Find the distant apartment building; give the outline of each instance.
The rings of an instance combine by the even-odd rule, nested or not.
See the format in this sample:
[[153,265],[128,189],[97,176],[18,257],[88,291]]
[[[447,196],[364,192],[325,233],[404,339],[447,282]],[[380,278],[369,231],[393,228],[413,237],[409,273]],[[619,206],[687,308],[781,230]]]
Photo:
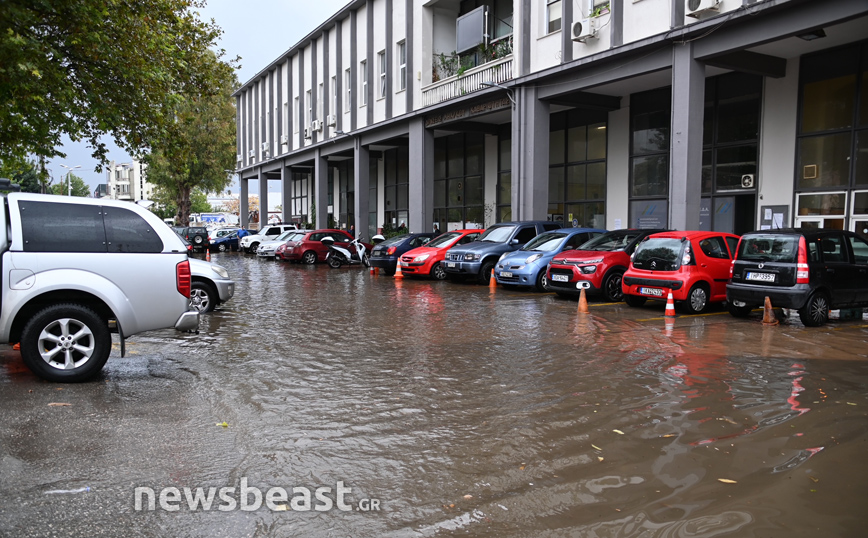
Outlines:
[[792,226],[868,230],[868,1],[852,0],[353,0],[266,66],[237,90],[237,166],[244,219],[250,180],[266,194],[269,180],[281,180],[283,221],[312,221],[322,228],[333,217],[342,228],[353,224],[367,238],[380,226],[406,221],[411,231],[443,230],[507,220],[550,219],[574,226],[703,229],[742,233],[756,228]]
[[154,186],[146,181],[146,165],[137,161],[125,163],[117,163],[113,161],[107,167],[106,176],[107,182],[103,191],[101,184],[97,191],[102,197],[108,197],[113,199],[135,201],[153,199]]

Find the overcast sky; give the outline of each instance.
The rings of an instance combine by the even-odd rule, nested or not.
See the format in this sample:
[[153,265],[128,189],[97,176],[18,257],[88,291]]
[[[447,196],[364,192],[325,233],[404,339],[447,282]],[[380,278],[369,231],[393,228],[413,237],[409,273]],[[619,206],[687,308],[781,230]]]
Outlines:
[[[238,79],[243,83],[247,81],[347,4],[350,0],[255,0],[244,2],[225,0],[208,0],[206,8],[200,13],[203,20],[213,19],[224,31],[219,47],[226,49],[226,58],[241,57]],[[73,143],[64,137],[63,151],[68,156],[64,159],[57,158],[47,162],[46,166],[55,184],[65,177],[66,170],[60,164],[82,167],[73,172],[89,184],[92,193],[99,184],[106,183],[105,171],[98,173],[93,170],[97,163],[91,156],[92,151],[83,143]],[[109,159],[118,162],[131,162],[130,156],[116,146],[110,138],[106,138]],[[258,183],[251,182],[251,193],[258,193]],[[237,183],[229,187],[237,193]],[[276,185],[268,190],[279,190]]]

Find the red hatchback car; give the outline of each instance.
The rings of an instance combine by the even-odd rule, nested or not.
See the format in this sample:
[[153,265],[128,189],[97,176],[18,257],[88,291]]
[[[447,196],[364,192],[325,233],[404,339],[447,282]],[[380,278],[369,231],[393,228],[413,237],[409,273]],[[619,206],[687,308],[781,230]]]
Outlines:
[[622,229],[608,232],[592,239],[575,250],[569,250],[555,256],[549,266],[547,276],[547,288],[561,296],[573,295],[581,293],[580,285],[589,285],[587,292],[591,294],[601,294],[609,301],[621,301],[623,297],[621,279],[630,264],[630,256],[639,242],[649,235],[663,231],[659,229]]
[[[346,248],[346,244],[354,239],[346,231],[335,229],[319,229],[307,233],[298,241],[289,241],[283,245],[279,246],[275,252],[275,256],[280,260],[310,264],[325,260],[328,249],[321,241],[326,237],[332,237],[337,245]],[[369,243],[363,243],[368,251],[373,247]]]
[[674,299],[688,313],[696,314],[705,311],[711,303],[717,303],[726,301],[726,285],[729,279],[732,256],[736,249],[740,237],[731,233],[703,231],[670,231],[651,235],[639,244],[632,256],[631,265],[621,279],[625,302],[631,306],[641,306],[648,298],[666,300],[671,289]]
[[463,229],[443,233],[424,245],[408,251],[401,256],[401,264],[402,274],[409,276],[429,276],[437,280],[443,280],[448,276],[440,263],[445,259],[446,253],[452,246],[474,242],[484,230],[480,229]]

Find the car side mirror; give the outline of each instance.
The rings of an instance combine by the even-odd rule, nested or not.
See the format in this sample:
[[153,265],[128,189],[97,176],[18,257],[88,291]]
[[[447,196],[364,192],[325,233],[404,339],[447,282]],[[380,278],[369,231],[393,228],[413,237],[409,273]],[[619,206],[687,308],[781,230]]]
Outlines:
[[510,245],[518,245],[520,244],[518,239],[515,238],[510,241]]

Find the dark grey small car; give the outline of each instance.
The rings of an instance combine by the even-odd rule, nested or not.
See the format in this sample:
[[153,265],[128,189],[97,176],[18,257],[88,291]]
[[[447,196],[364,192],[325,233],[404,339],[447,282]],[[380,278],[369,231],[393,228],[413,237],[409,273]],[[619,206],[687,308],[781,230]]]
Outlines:
[[745,317],[753,308],[764,304],[764,298],[768,296],[773,306],[797,310],[802,323],[807,326],[819,326],[825,324],[831,309],[867,307],[868,303],[868,242],[853,232],[823,229],[781,229],[756,231],[742,235],[732,267],[732,276],[726,292],[729,312],[735,317]]

